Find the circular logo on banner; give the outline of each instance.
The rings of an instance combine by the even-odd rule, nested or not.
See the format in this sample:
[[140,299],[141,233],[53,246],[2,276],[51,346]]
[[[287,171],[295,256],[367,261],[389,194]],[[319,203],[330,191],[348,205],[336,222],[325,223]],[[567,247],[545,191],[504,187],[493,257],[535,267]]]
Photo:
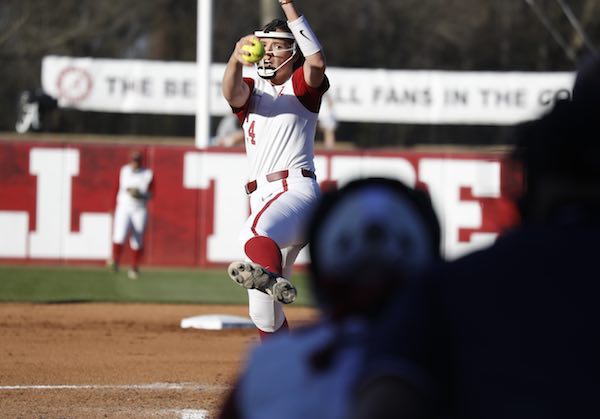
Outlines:
[[64,69],[60,72],[57,81],[57,85],[59,97],[72,103],[80,102],[89,96],[93,86],[92,77],[88,72],[82,69],[70,66]]

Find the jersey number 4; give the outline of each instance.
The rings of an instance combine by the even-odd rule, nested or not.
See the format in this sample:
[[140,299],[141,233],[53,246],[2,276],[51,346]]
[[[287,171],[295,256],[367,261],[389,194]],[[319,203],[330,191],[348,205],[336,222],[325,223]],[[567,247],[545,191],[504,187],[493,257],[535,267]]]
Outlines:
[[253,120],[248,130],[248,134],[250,138],[250,143],[253,145],[257,144],[256,143],[255,138],[256,136],[254,128],[255,126],[255,121]]

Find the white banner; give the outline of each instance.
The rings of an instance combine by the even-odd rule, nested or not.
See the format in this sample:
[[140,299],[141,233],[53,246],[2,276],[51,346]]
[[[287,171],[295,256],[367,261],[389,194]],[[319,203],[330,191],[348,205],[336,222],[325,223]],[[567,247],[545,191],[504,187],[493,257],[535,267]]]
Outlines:
[[535,72],[466,72],[342,69],[332,69],[327,72],[331,80],[331,92],[336,114],[340,120],[351,120],[371,122],[420,123],[435,124],[471,124],[496,125],[511,124],[538,117],[558,97],[570,97],[575,74],[566,72],[541,73]]
[[42,61],[42,88],[50,95],[58,99],[59,106],[85,110],[130,113],[182,114],[195,114],[196,99],[195,84],[195,63],[169,62],[138,60],[121,60],[48,56]]
[[[512,124],[537,117],[557,98],[569,97],[574,80],[574,72],[466,72],[328,68],[327,73],[331,82],[330,94],[336,116],[339,121],[432,124],[470,124],[497,125]],[[196,64],[192,62],[169,62],[138,60],[121,60],[46,56],[42,66],[42,84],[45,91],[58,99],[60,106],[85,110],[131,113],[179,114],[194,115],[196,107]],[[230,111],[222,96],[220,86],[225,64],[213,64],[211,70],[210,110],[212,115],[224,115]],[[253,72],[253,68],[244,68],[248,75]]]

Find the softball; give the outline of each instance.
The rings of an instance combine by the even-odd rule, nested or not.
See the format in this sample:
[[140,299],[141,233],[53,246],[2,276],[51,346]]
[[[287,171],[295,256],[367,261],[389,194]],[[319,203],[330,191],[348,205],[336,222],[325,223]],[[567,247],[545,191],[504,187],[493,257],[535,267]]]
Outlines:
[[242,57],[246,62],[251,63],[255,63],[261,60],[265,53],[264,47],[262,43],[257,37],[252,40],[252,45],[243,45],[242,50],[246,51],[251,55],[242,55]]

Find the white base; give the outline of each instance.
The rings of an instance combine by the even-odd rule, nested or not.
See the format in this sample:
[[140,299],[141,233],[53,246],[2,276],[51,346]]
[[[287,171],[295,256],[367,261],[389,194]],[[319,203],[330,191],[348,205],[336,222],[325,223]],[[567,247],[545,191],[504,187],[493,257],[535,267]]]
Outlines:
[[200,329],[217,330],[239,328],[251,328],[255,326],[250,319],[240,316],[216,314],[217,315],[204,315],[185,318],[181,320],[180,325],[181,328],[191,328]]

